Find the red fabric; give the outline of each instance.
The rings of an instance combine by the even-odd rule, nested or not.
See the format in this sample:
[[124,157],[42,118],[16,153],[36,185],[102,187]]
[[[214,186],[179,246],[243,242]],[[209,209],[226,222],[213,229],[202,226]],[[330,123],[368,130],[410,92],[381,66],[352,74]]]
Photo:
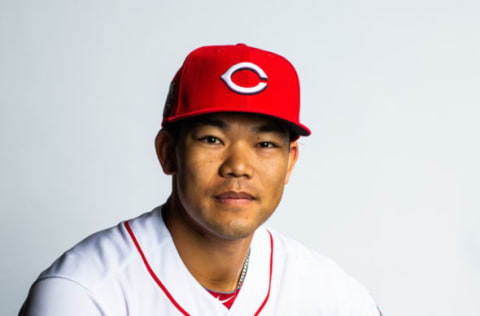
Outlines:
[[[262,114],[272,116],[284,120],[300,135],[310,135],[310,130],[299,121],[300,103],[300,86],[296,71],[289,61],[277,54],[241,44],[236,45],[216,46],[207,46],[196,49],[188,55],[182,67],[176,75],[172,83],[170,92],[165,107],[163,124],[198,115],[220,112],[242,112]],[[253,93],[238,93],[221,78],[232,67],[240,63],[250,63],[260,68],[265,74],[266,78],[260,78],[258,73],[250,68],[240,69],[231,75],[232,81],[242,87],[250,87],[255,86],[260,82],[266,84],[265,88]]]
[[238,289],[230,293],[225,293],[217,292],[210,290],[207,289],[207,290],[212,296],[218,300],[223,303],[223,305],[230,309],[239,293],[240,289]]

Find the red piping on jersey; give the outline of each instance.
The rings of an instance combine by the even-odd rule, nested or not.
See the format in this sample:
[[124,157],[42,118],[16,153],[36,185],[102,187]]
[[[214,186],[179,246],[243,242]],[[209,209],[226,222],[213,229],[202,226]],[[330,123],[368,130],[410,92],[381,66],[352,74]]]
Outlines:
[[273,239],[272,235],[269,230],[266,231],[268,232],[270,239],[271,252],[270,255],[270,263],[269,280],[268,291],[266,296],[263,302],[257,311],[254,315],[256,316],[259,314],[266,304],[269,298],[271,288],[271,284],[273,267],[273,249],[274,251],[273,244]]
[[188,316],[190,315],[178,304],[163,284],[158,278],[150,266],[137,240],[133,232],[130,227],[128,221],[124,223],[126,228],[136,247],[148,271],[152,277],[159,286],[163,291],[167,297],[172,303],[183,315]]
[[[190,316],[176,301],[167,289],[156,275],[151,267],[148,262],[134,234],[130,226],[128,220],[124,224],[142,259],[148,271],[154,280],[159,286],[171,302],[182,314],[186,316]],[[267,295],[259,308],[253,316],[257,316],[262,310],[266,304],[269,298],[271,287],[272,276],[273,266],[273,238],[271,233],[267,229],[270,239],[271,252],[270,255],[270,261],[269,282]]]

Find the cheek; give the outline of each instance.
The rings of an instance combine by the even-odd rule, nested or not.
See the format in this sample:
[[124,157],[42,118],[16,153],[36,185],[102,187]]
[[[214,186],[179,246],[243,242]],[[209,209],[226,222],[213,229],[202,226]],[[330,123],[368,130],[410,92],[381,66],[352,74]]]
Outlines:
[[178,161],[180,162],[180,167],[178,173],[177,173],[180,189],[186,193],[186,194],[195,195],[205,194],[205,190],[212,185],[214,178],[218,171],[216,160],[214,156],[209,156],[193,151],[185,153]]
[[284,159],[280,159],[274,163],[271,161],[267,164],[265,164],[265,168],[263,168],[263,182],[264,190],[268,192],[268,196],[271,196],[272,200],[279,200],[282,195],[286,177],[287,173],[287,161]]

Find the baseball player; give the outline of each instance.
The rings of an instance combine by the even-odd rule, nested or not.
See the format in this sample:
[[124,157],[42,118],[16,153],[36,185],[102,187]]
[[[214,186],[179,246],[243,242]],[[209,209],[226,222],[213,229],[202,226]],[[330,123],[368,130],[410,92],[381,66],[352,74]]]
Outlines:
[[145,214],[90,236],[66,252],[40,275],[32,287],[19,315],[31,316],[77,316],[230,315],[280,315],[379,316],[379,311],[366,289],[345,273],[333,262],[296,242],[262,225],[276,209],[298,157],[297,137],[310,135],[310,130],[299,121],[300,97],[299,81],[295,69],[285,58],[270,52],[239,44],[227,46],[208,46],[199,48],[190,53],[173,79],[165,106],[162,127],[156,138],[156,150],[163,172],[172,177],[172,192],[166,203]]

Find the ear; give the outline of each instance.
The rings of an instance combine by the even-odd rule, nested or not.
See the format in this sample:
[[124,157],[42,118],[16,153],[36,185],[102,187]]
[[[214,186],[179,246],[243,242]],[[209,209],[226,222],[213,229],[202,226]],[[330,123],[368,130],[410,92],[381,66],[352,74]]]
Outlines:
[[288,155],[289,155],[288,160],[287,173],[285,181],[285,184],[287,184],[294,167],[298,159],[299,150],[297,141],[294,141],[289,143],[290,149]]
[[175,153],[175,144],[172,135],[168,132],[162,129],[159,132],[156,137],[155,142],[156,153],[164,173],[168,175],[172,175],[176,172]]

